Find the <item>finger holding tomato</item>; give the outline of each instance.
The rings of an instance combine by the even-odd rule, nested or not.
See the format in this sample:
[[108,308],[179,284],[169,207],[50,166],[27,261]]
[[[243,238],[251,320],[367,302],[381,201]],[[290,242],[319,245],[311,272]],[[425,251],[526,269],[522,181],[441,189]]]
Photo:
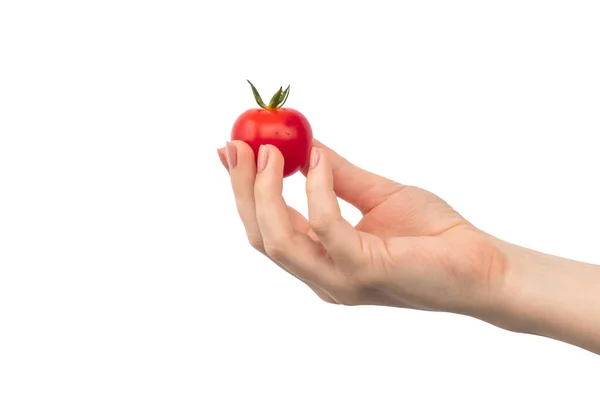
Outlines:
[[242,113],[235,121],[231,133],[231,141],[238,140],[247,143],[253,151],[255,156],[255,163],[258,163],[259,149],[261,145],[272,145],[280,151],[284,159],[283,170],[283,178],[290,176],[307,166],[313,137],[311,125],[305,116],[295,109],[283,107],[290,93],[290,85],[284,91],[282,87],[273,95],[268,105],[264,103],[259,93],[253,84],[248,80],[259,108],[250,109]]

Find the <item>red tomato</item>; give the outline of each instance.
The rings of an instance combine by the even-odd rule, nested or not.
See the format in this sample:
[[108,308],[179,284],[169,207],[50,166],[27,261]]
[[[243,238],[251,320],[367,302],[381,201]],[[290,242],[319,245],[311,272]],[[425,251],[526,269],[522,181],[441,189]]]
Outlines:
[[288,177],[301,169],[308,163],[313,136],[311,127],[306,117],[298,111],[290,108],[282,108],[289,94],[289,86],[284,91],[281,87],[270,101],[269,105],[265,105],[254,86],[250,82],[256,101],[261,108],[250,109],[241,114],[234,123],[231,134],[231,140],[240,140],[245,142],[253,149],[256,163],[260,145],[269,144],[277,147],[282,153],[284,160],[284,167],[283,176]]

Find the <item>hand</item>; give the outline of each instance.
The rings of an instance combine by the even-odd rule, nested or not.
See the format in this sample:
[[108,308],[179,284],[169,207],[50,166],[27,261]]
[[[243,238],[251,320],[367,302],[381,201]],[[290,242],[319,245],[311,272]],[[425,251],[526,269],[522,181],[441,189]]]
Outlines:
[[[436,195],[416,187],[403,185],[357,167],[315,139],[311,157],[311,167],[304,170],[309,214],[308,219],[286,204],[282,196],[283,157],[275,146],[262,146],[256,167],[251,147],[244,142],[234,141],[218,151],[224,166],[228,168],[238,211],[251,244],[275,263],[305,283],[324,301],[348,305],[382,305],[479,315],[494,308],[502,291],[505,267],[504,256],[492,238],[472,225]],[[354,227],[341,216],[337,196],[358,208],[363,214],[362,220]]]

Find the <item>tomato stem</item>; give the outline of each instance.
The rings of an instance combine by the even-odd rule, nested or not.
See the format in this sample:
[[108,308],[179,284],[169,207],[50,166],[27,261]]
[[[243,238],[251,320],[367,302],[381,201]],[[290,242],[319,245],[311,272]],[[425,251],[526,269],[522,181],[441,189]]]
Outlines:
[[281,108],[285,103],[289,95],[290,89],[290,84],[284,91],[282,86],[278,91],[274,94],[269,103],[269,105],[265,105],[258,91],[252,83],[248,79],[247,81],[251,87],[255,99],[258,105],[262,108],[268,110],[275,110]]

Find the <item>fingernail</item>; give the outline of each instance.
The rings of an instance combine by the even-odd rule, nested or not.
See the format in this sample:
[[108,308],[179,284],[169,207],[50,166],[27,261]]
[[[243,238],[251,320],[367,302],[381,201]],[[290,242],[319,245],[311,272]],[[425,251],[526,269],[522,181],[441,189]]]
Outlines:
[[313,148],[312,150],[310,164],[310,168],[312,169],[316,167],[319,161],[320,156],[319,155],[319,151],[318,153],[317,148]]
[[267,164],[269,155],[269,149],[264,145],[259,146],[257,171],[258,173],[262,172],[265,168]]
[[220,160],[225,168],[228,169],[228,163],[225,154],[225,148],[219,148],[221,149],[217,149],[217,150]]
[[237,164],[237,149],[235,145],[230,142],[226,142],[226,149],[227,161],[230,168],[235,168]]

